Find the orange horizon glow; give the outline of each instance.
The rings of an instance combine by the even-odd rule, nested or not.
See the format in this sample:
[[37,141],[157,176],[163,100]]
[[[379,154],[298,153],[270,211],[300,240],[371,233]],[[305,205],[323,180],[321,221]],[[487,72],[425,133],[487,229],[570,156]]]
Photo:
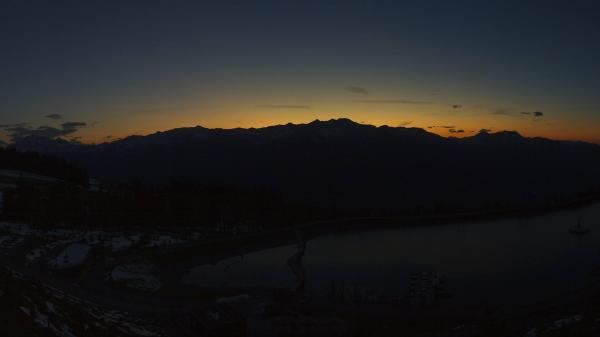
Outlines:
[[[58,121],[35,119],[28,121],[32,127],[43,125],[58,127],[62,122],[86,121],[89,125],[64,138],[75,139],[84,143],[104,143],[134,135],[146,135],[178,128],[201,127],[226,129],[241,128],[259,128],[290,123],[297,124],[306,124],[318,119],[323,121],[340,118],[347,118],[357,123],[380,126],[419,128],[444,137],[466,137],[475,135],[484,128],[493,132],[504,131],[515,131],[526,137],[540,137],[558,140],[581,141],[600,144],[600,136],[597,129],[600,119],[588,111],[567,115],[561,111],[569,111],[568,107],[550,105],[546,106],[524,102],[514,102],[520,109],[511,109],[511,113],[494,113],[499,104],[493,102],[506,100],[501,97],[487,97],[483,95],[473,104],[456,109],[449,102],[468,101],[463,99],[438,98],[438,101],[425,104],[417,104],[371,99],[365,103],[352,94],[332,92],[330,97],[322,93],[295,97],[270,94],[264,97],[250,98],[236,95],[215,97],[214,101],[200,104],[194,99],[129,106],[120,104],[102,105],[90,110],[89,115],[82,115],[74,119],[65,118]],[[540,118],[522,115],[518,111],[538,111],[537,107],[546,114]],[[103,116],[98,123],[90,123],[99,115]],[[8,134],[4,135],[1,139],[8,142]],[[381,97],[394,97],[390,92]],[[414,93],[415,100],[424,99]],[[463,133],[451,132],[449,127]],[[259,102],[270,102],[275,104],[267,105]],[[172,102],[182,102],[179,106]]]
[[[558,132],[552,129],[541,127],[509,127],[505,128],[491,127],[486,124],[465,123],[454,125],[439,125],[443,126],[455,126],[454,130],[461,130],[465,132],[451,132],[449,128],[439,127],[430,128],[430,123],[416,121],[409,123],[399,120],[357,120],[353,118],[348,118],[357,123],[367,125],[412,128],[418,128],[446,138],[450,137],[461,138],[473,136],[479,133],[482,129],[486,129],[493,133],[504,131],[515,131],[525,137],[532,138],[538,137],[556,140],[573,141],[581,141],[600,144],[600,137],[592,127],[584,128],[565,129]],[[323,121],[348,117],[334,117],[330,118],[297,118],[293,120],[271,120],[267,119],[261,120],[240,119],[236,122],[230,120],[225,122],[215,121],[208,121],[204,123],[195,123],[191,121],[184,123],[179,123],[172,121],[163,124],[163,126],[153,125],[129,131],[125,128],[119,130],[108,138],[98,131],[88,133],[79,140],[86,144],[110,142],[136,135],[143,136],[180,128],[192,128],[197,126],[214,129],[257,128],[263,128],[291,123],[296,125],[307,124],[317,119]]]

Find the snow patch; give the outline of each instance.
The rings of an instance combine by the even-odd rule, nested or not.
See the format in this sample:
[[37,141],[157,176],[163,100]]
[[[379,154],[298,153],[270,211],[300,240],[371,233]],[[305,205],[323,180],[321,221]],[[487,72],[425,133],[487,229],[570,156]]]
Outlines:
[[49,267],[58,270],[67,269],[77,267],[83,264],[87,258],[90,252],[91,248],[90,246],[85,244],[79,243],[73,243],[66,247],[64,251],[57,256],[56,258],[49,261]]
[[146,292],[154,292],[158,290],[162,287],[162,283],[155,277],[149,274],[150,266],[141,264],[135,265],[124,265],[115,267],[110,274],[110,278],[113,283],[124,286],[131,289]]
[[165,246],[182,243],[184,243],[187,241],[175,238],[174,238],[168,235],[159,235],[151,238],[151,240],[147,247],[160,247]]
[[112,246],[112,251],[115,252],[125,251],[126,250],[133,246],[133,242],[128,238],[118,236],[120,237],[113,237],[111,242]]

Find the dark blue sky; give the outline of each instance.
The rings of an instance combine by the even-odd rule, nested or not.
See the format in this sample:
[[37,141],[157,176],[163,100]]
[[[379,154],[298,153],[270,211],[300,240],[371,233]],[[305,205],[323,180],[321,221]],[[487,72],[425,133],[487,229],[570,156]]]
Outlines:
[[[199,124],[218,127],[254,126],[342,117],[375,124],[408,125],[420,127],[451,125],[470,134],[482,128],[515,129],[527,135],[600,141],[600,5],[590,2],[553,2],[351,1],[241,1],[237,2],[123,1],[20,1],[3,1],[0,5],[0,40],[3,48],[0,57],[0,121],[5,139],[33,134],[82,138],[86,141],[101,141],[116,137]],[[447,129],[429,128],[445,135]]]

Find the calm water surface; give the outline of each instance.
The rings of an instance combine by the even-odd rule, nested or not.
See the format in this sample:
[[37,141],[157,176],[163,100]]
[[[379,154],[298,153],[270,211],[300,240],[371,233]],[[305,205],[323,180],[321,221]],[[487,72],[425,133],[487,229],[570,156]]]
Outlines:
[[[436,270],[443,275],[448,291],[454,296],[448,301],[463,304],[482,304],[493,302],[533,303],[538,300],[561,296],[579,288],[592,281],[591,271],[600,266],[600,203],[580,209],[564,211],[532,217],[445,225],[365,230],[316,238],[308,242],[304,262],[308,278],[308,290],[314,293],[326,293],[333,281],[371,289],[393,297],[407,295],[409,273]],[[243,257],[224,260],[213,266],[195,267],[183,281],[201,285],[290,286],[295,282],[286,260],[297,251],[295,244],[250,254]],[[574,236],[567,231],[576,222],[581,216],[583,225],[592,229],[586,236]]]

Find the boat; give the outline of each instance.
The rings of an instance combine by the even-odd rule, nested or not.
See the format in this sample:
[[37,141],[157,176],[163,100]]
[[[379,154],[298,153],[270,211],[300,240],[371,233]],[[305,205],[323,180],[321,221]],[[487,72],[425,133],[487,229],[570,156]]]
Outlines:
[[576,225],[570,227],[569,231],[571,234],[578,235],[584,235],[588,233],[589,233],[590,229],[581,225],[581,218],[580,218],[577,223]]

